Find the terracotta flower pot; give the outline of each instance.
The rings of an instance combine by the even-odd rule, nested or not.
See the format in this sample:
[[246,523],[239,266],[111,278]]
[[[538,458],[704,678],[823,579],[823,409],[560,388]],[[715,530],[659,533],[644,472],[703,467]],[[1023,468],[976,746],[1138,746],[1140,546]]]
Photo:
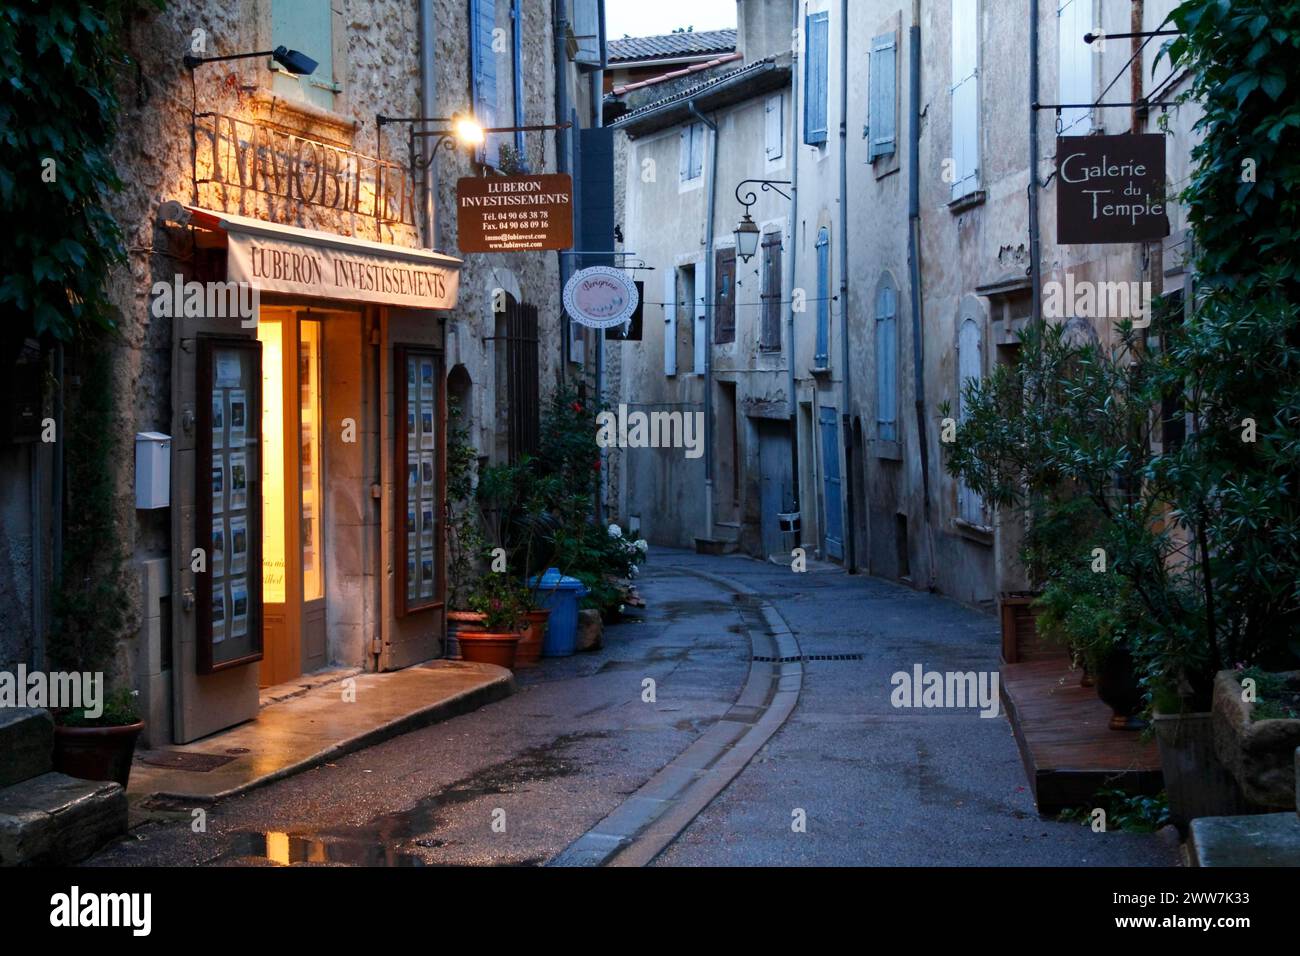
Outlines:
[[463,659],[470,662],[494,664],[509,669],[515,668],[517,650],[520,639],[520,633],[502,633],[479,631],[461,631],[458,636]]
[[526,617],[527,623],[522,633],[517,647],[516,664],[520,666],[532,666],[540,661],[548,619],[551,613],[548,607],[527,612]]
[[69,776],[87,780],[104,780],[117,782],[125,789],[128,783],[136,741],[144,726],[143,720],[129,725],[109,726],[70,726],[56,725],[53,761],[54,769]]

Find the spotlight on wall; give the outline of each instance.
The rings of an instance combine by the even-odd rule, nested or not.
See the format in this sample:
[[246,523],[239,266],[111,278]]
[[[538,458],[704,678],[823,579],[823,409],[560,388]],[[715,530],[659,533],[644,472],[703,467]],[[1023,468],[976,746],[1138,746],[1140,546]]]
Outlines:
[[311,75],[316,69],[319,63],[305,54],[282,45],[273,50],[245,53],[222,56],[202,57],[187,53],[183,58],[183,63],[187,69],[193,70],[201,64],[259,57],[269,57],[289,73],[296,75]]

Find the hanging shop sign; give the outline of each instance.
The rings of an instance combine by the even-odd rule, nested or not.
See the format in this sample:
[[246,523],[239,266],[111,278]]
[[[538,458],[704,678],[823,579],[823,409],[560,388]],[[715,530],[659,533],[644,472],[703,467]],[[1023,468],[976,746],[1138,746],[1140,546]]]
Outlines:
[[570,249],[573,243],[572,180],[568,174],[541,174],[537,175],[469,177],[459,179],[457,189],[458,248],[464,253],[492,253]]
[[566,284],[563,294],[563,303],[566,311],[573,320],[584,326],[597,329],[606,329],[628,323],[636,310],[640,300],[636,284],[626,273],[608,266],[594,266],[577,271]]
[[1162,239],[1170,234],[1166,205],[1166,143],[1163,134],[1127,134],[1106,136],[1059,137],[1057,141],[1057,239],[1060,244],[1099,244],[1141,242]]

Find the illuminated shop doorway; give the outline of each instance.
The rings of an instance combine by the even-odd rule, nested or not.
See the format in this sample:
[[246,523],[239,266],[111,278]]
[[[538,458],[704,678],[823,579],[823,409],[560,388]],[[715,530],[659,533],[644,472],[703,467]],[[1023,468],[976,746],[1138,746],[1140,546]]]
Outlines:
[[336,313],[304,308],[262,306],[256,335],[262,345],[262,510],[263,636],[264,656],[260,664],[259,685],[264,687],[289,681],[326,663],[326,588],[323,495],[325,462],[322,453],[322,346],[324,321],[335,320]]

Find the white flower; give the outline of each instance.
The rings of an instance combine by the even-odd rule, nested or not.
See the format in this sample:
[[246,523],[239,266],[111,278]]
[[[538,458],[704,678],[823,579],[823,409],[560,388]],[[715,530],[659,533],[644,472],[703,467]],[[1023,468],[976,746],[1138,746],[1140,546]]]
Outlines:
[[612,538],[622,538],[622,529],[617,523],[611,523],[608,527],[608,535]]
[[639,539],[634,543],[634,547],[643,554],[647,553],[648,549],[648,543],[643,539]]

